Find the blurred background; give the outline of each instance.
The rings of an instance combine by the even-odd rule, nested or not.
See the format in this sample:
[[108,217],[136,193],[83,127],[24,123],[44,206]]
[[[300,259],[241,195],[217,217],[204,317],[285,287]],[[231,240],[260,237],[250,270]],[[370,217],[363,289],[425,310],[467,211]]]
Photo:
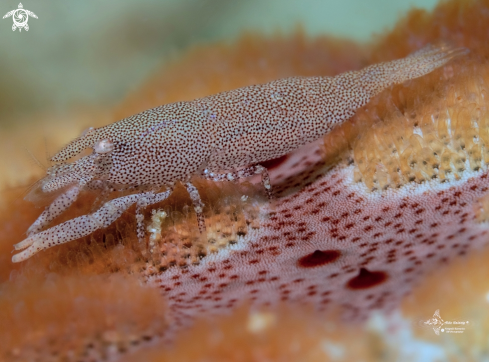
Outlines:
[[[231,41],[246,31],[269,34],[292,32],[300,23],[308,35],[326,34],[364,41],[392,26],[400,16],[414,6],[429,9],[435,6],[436,0],[300,0],[105,0],[101,1],[47,0],[22,0],[23,7],[37,15],[39,19],[29,18],[29,31],[12,31],[12,17],[0,20],[0,132],[28,119],[30,113],[42,111],[60,115],[73,106],[106,106],[119,101],[165,63],[193,44],[203,44],[220,40]],[[1,0],[0,16],[18,8],[19,0]]]

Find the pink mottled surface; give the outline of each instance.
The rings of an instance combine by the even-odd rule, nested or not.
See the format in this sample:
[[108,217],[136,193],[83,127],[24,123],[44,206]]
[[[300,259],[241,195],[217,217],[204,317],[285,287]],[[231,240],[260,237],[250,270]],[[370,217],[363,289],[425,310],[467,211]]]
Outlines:
[[[263,207],[260,215],[262,227],[252,231],[229,249],[203,259],[201,264],[184,270],[175,268],[160,275],[148,278],[148,283],[162,288],[162,292],[168,299],[170,313],[175,318],[172,327],[177,328],[187,324],[198,316],[229,312],[243,301],[250,299],[255,307],[275,305],[281,301],[290,301],[323,309],[333,305],[340,305],[347,320],[363,320],[374,309],[392,310],[425,273],[457,256],[487,243],[488,226],[475,221],[474,202],[487,191],[487,171],[467,172],[459,181],[441,184],[437,181],[407,185],[398,190],[370,192],[362,183],[353,182],[354,165],[339,165],[329,171],[313,145],[299,151],[273,170],[272,182],[275,175],[287,173],[291,176],[277,182],[283,190],[275,208]],[[336,251],[339,257],[329,262],[327,251]],[[309,262],[301,260],[309,255]],[[296,192],[302,184],[307,186]]]

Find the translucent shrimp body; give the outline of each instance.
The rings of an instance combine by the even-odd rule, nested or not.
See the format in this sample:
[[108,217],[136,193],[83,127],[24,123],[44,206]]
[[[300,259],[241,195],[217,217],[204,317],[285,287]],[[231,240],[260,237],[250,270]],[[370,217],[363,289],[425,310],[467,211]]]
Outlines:
[[[161,201],[170,196],[175,182],[182,182],[188,190],[196,211],[201,233],[206,229],[202,212],[203,206],[198,191],[190,181],[191,177],[198,176],[216,181],[233,180],[260,174],[267,193],[271,197],[271,186],[267,171],[260,163],[283,155],[330,132],[333,128],[352,117],[357,109],[363,106],[374,96],[389,86],[422,76],[445,64],[454,57],[466,53],[465,49],[429,46],[403,59],[372,65],[362,70],[344,73],[334,77],[294,77],[242,88],[187,102],[179,102],[154,108],[101,128],[87,130],[83,135],[66,146],[51,159],[55,162],[64,162],[88,148],[93,148],[93,153],[73,163],[54,165],[40,184],[43,193],[67,187],[67,191],[57,198],[39,217],[29,230],[29,237],[13,247],[17,250],[28,248],[12,258],[13,262],[21,262],[41,250],[82,237],[109,225],[133,204],[137,204],[138,238],[144,238],[142,208]],[[40,231],[75,201],[81,188],[101,186],[108,189],[119,189],[131,186],[145,191],[111,200],[94,213],[76,218],[46,230]],[[158,192],[163,187],[167,187],[164,192]]]

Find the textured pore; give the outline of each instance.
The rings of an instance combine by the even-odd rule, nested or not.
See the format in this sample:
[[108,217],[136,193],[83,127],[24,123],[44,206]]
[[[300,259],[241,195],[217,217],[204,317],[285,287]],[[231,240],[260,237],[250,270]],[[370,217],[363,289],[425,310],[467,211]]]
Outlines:
[[298,261],[298,267],[309,268],[317,267],[333,262],[339,258],[341,254],[341,252],[337,250],[317,250],[312,253],[302,257]]

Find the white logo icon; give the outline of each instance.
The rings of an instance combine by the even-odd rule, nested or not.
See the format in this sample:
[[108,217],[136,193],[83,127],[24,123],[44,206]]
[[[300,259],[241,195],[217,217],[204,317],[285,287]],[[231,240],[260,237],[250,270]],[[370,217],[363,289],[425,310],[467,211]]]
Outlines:
[[[443,325],[445,322],[441,318],[439,312],[439,310],[436,310],[433,316],[433,317],[426,321],[422,321],[423,324],[429,326],[433,327],[435,334],[439,335],[440,330]],[[443,328],[442,331],[443,332],[444,332]]]
[[13,17],[13,23],[12,30],[14,31],[18,28],[20,33],[22,28],[24,28],[27,32],[29,29],[29,27],[27,23],[28,21],[29,16],[31,16],[37,19],[38,17],[33,12],[23,9],[23,5],[19,2],[18,8],[9,12],[3,16],[3,19],[7,18],[11,16]]

